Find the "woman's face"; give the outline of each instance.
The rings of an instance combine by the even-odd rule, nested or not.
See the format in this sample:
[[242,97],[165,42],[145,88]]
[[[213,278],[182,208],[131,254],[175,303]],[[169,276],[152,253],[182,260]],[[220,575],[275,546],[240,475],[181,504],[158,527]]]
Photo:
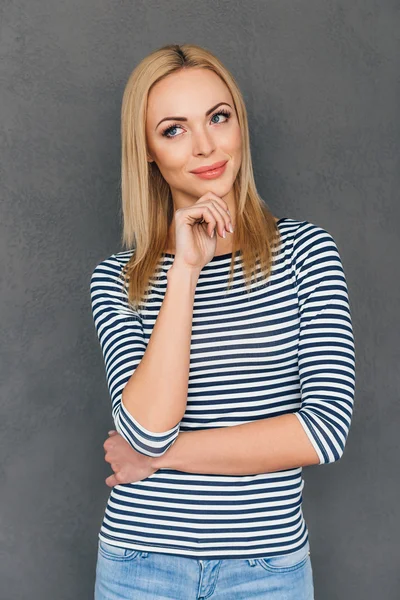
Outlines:
[[[150,91],[147,108],[146,135],[149,155],[156,163],[162,175],[169,185],[175,205],[180,207],[196,201],[209,190],[221,197],[227,196],[231,190],[241,164],[241,134],[231,94],[224,82],[214,72],[200,68],[190,68],[173,74],[158,82]],[[221,161],[227,161],[224,172],[215,179],[203,179],[190,171],[201,167],[208,166]]]

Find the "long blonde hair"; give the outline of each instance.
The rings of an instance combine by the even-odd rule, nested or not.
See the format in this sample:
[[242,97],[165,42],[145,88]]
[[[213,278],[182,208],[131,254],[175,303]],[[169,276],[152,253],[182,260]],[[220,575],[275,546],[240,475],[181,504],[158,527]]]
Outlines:
[[[256,259],[260,258],[260,268],[265,280],[270,276],[273,257],[273,248],[280,242],[280,233],[273,216],[257,192],[253,172],[251,157],[247,113],[242,95],[232,75],[210,51],[193,44],[172,44],[161,47],[146,57],[138,64],[129,77],[123,95],[121,113],[121,137],[122,153],[121,164],[122,228],[122,244],[126,249],[135,249],[121,274],[128,288],[128,301],[137,310],[150,288],[149,283],[154,275],[167,243],[168,233],[174,214],[173,202],[169,186],[161,174],[155,162],[148,163],[145,127],[148,96],[152,86],[169,75],[182,69],[195,68],[204,68],[215,72],[228,87],[232,96],[242,136],[242,162],[233,186],[236,205],[235,231],[232,235],[233,247],[241,250],[244,278],[248,290],[251,277],[256,274]],[[235,255],[233,251],[230,268],[229,289],[234,275]]]

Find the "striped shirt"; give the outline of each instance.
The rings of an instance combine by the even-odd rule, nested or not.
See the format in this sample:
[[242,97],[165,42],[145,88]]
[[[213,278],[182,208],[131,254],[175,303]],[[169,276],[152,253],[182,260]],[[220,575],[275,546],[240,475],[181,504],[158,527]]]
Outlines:
[[[267,284],[261,277],[252,281],[249,296],[245,289],[240,250],[235,253],[235,285],[227,292],[231,253],[215,256],[200,271],[194,296],[187,404],[183,419],[168,431],[155,433],[142,426],[121,402],[122,391],[144,354],[166,291],[168,270],[173,264],[174,256],[164,252],[160,258],[161,275],[151,280],[150,294],[140,314],[127,304],[127,292],[118,276],[134,250],[119,252],[100,262],[93,271],[90,284],[92,314],[103,357],[115,428],[137,452],[150,456],[163,455],[174,442],[180,431],[234,426],[287,413],[295,413],[319,458],[319,464],[333,463],[342,457],[352,418],[355,388],[355,349],[346,279],[337,246],[330,233],[311,222],[282,217],[277,223],[281,236]],[[111,545],[201,559],[257,558],[295,552],[308,542],[308,532],[302,510],[302,467],[268,473],[246,475],[196,474],[164,468],[141,481],[111,487],[99,535],[100,539]]]

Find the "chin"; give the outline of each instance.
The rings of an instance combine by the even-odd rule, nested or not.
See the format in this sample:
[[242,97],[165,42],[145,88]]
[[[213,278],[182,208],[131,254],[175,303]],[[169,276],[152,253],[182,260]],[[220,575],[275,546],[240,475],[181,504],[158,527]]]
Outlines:
[[227,195],[232,189],[233,185],[232,181],[227,182],[214,180],[205,180],[200,183],[199,189],[199,196],[203,195],[206,191],[210,191],[218,196],[222,197]]

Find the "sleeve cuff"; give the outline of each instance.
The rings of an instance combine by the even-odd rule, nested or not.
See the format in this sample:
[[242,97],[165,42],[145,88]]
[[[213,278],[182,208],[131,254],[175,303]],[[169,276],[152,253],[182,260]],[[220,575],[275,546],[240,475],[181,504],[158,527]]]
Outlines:
[[319,464],[324,464],[329,461],[327,461],[316,439],[315,434],[313,434],[313,427],[309,420],[302,415],[300,411],[292,413],[295,414],[302,426],[311,443],[317,454],[319,458]]
[[135,450],[148,456],[155,457],[163,455],[174,442],[178,436],[180,428],[180,422],[170,429],[164,432],[153,432],[147,429],[137,421],[124,405],[121,400],[120,409],[116,416],[115,425],[117,430],[128,442]]

